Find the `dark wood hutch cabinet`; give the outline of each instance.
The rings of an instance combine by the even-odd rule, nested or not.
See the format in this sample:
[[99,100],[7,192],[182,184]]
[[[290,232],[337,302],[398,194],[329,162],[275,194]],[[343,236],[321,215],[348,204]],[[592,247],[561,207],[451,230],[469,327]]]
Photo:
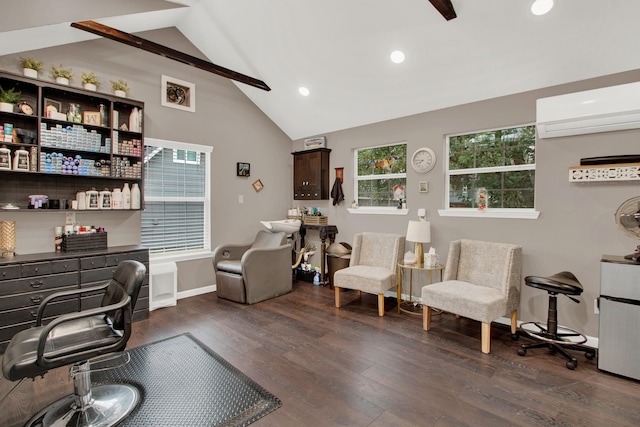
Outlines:
[[294,157],[294,186],[294,200],[325,200],[329,199],[329,157],[331,150],[326,148],[319,148],[291,153]]

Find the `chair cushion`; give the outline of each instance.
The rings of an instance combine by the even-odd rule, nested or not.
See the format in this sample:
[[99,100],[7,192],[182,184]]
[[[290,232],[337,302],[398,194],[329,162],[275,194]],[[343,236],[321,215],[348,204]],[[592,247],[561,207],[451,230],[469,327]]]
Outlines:
[[241,261],[239,260],[222,260],[217,263],[217,270],[240,275],[242,274]]
[[356,289],[369,293],[373,293],[377,294],[382,293],[396,286],[396,276],[394,272],[388,268],[372,266],[356,265],[339,270],[334,273],[334,286],[341,288]]
[[423,305],[444,310],[456,314],[482,322],[488,323],[499,318],[505,314],[507,310],[507,305],[506,296],[496,289],[484,286],[480,286],[467,282],[456,280],[452,280],[423,286],[421,296]]
[[[113,329],[109,322],[105,321],[105,316],[101,315],[91,317],[76,319],[55,327],[50,333],[45,346],[44,354],[49,357],[62,357],[59,366],[63,366],[80,360],[84,360],[106,353],[100,349],[110,344],[116,343],[121,337],[122,333]],[[42,375],[48,370],[36,364],[38,339],[43,327],[35,327],[19,332],[13,337],[3,356],[3,375],[8,379],[13,381],[25,377],[33,378],[38,375]],[[86,351],[96,349],[93,353],[85,354],[81,357],[76,357],[79,352]]]

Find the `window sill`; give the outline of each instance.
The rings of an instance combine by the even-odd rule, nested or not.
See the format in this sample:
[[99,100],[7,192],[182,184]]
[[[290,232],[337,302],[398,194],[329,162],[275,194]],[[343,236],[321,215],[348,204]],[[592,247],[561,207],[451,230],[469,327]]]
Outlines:
[[407,215],[409,211],[408,209],[383,208],[360,207],[358,208],[347,208],[348,212],[352,214],[373,215]]
[[175,262],[192,261],[202,259],[211,258],[212,254],[210,250],[202,250],[200,251],[186,252],[170,254],[150,254],[150,261],[155,263],[166,262]]
[[539,211],[528,209],[488,209],[484,211],[479,211],[476,209],[446,209],[437,211],[440,217],[460,217],[491,218],[514,219],[537,219],[541,215]]

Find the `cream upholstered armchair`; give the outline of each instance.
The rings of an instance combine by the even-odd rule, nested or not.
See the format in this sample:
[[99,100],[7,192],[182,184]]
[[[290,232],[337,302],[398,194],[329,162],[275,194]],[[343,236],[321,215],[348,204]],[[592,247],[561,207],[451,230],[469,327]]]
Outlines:
[[218,246],[213,253],[213,262],[216,278],[217,297],[226,299],[241,303],[252,304],[291,292],[293,279],[291,265],[291,245],[286,243],[287,235],[283,232],[269,232],[262,230],[257,233],[254,243],[244,245],[238,244],[229,244]]
[[424,308],[423,329],[428,332],[431,321],[431,308],[436,308],[481,322],[482,353],[490,353],[490,323],[502,316],[510,315],[512,336],[516,336],[517,320],[517,310],[519,306],[522,263],[522,247],[517,245],[470,240],[451,241],[442,282],[424,286],[421,295]]
[[352,289],[378,295],[378,316],[384,316],[384,292],[397,286],[397,264],[401,259],[405,244],[405,237],[398,234],[365,232],[354,236],[349,267],[336,271],[334,277],[335,306],[340,308],[340,288]]

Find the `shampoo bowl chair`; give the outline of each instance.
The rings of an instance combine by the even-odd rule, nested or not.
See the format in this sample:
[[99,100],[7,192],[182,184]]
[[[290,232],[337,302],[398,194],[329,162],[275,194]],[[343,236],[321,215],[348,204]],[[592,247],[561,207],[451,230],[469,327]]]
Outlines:
[[[90,359],[110,353],[119,352],[124,349],[131,334],[131,315],[146,273],[146,267],[137,261],[127,260],[119,264],[111,280],[100,286],[57,292],[46,297],[39,306],[35,327],[17,333],[11,340],[3,356],[2,367],[4,377],[11,381],[22,380],[44,375],[48,370],[72,364],[71,373],[74,383],[74,394],[53,403],[34,416],[26,425],[97,426],[109,426],[117,424],[130,414],[140,400],[140,394],[136,387],[126,384],[111,384],[91,387],[90,370]],[[52,320],[47,324],[42,324],[47,304],[59,298],[66,298],[96,291],[105,293],[100,307],[62,315]]]
[[292,260],[291,245],[286,243],[287,235],[283,232],[269,232],[262,230],[257,233],[254,243],[246,245],[222,245],[216,248],[213,253],[213,262],[216,278],[217,296],[226,299],[240,303],[253,304],[291,292],[293,279],[291,264]]
[[510,316],[512,338],[517,338],[517,310],[519,306],[522,262],[522,250],[520,246],[508,244],[469,240],[459,240],[451,242],[442,282],[424,286],[421,294],[423,306],[423,329],[429,332],[431,325],[431,308],[436,308],[481,322],[482,353],[490,353],[490,323],[504,315]]

